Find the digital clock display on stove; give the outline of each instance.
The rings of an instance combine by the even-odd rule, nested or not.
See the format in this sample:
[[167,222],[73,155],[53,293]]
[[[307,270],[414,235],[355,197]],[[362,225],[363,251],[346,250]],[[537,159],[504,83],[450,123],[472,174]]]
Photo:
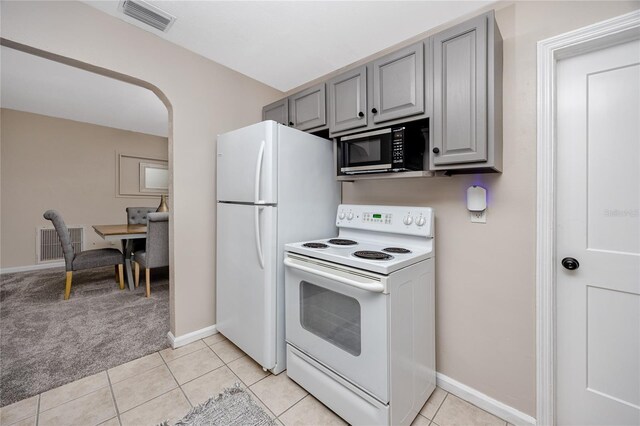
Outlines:
[[387,225],[391,224],[392,218],[392,214],[388,213],[382,214],[378,213],[374,213],[364,212],[362,215],[362,221],[365,222],[374,223],[387,224]]

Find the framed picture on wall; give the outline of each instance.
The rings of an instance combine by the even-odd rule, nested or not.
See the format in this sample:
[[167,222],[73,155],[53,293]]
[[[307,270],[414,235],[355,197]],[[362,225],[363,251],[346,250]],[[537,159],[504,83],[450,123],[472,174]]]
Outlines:
[[145,163],[141,162],[139,165],[140,172],[139,183],[139,190],[143,193],[164,193],[168,192],[169,177],[168,166],[155,163]]
[[117,153],[116,192],[116,197],[157,197],[160,195],[168,193],[169,177],[168,160],[161,158],[148,157],[137,155]]

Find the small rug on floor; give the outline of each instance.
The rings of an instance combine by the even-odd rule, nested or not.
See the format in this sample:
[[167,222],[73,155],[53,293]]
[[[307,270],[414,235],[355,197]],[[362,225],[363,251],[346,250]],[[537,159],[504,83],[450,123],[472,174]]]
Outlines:
[[115,280],[115,271],[112,267],[74,272],[71,298],[64,302],[65,270],[60,268],[0,275],[0,406],[7,405],[138,358],[168,347],[167,334],[169,330],[169,292],[168,269],[158,268],[151,272],[151,298],[145,298],[144,282],[137,290],[120,290]]
[[[226,389],[216,397],[212,397],[204,403],[194,408],[182,419],[175,423],[175,426],[275,426],[276,424],[262,408],[256,404],[250,395],[236,383],[235,387]],[[168,420],[159,426],[169,426]]]

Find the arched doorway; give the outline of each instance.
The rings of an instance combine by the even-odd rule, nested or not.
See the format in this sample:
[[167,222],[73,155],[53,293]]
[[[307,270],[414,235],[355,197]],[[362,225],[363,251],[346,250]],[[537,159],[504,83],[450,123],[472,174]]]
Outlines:
[[[172,110],[171,105],[164,94],[157,87],[138,79],[134,78],[115,72],[56,55],[26,46],[15,43],[2,39],[1,42],[3,48],[11,49],[51,61],[69,66],[110,79],[114,79],[124,83],[131,84],[151,91],[162,103],[165,107],[167,112],[167,123],[168,133],[167,141],[168,169],[170,173],[168,192],[170,203],[173,198],[173,185],[171,185],[171,180],[172,160],[171,151],[169,147],[172,139],[171,130]],[[51,353],[57,353],[62,356],[66,356],[74,365],[72,366],[77,369],[80,356],[95,362],[97,370],[102,370],[126,362],[127,358],[114,360],[112,365],[108,363],[104,365],[105,357],[97,356],[93,357],[81,350],[76,351],[76,353],[69,357],[69,352],[64,349],[64,342],[73,339],[61,338],[57,345],[57,349],[52,349]],[[86,326],[87,321],[83,321],[82,318],[76,315],[69,315],[66,317],[60,315],[60,321],[56,320],[50,322],[56,322],[58,328],[62,330],[65,326],[64,320],[74,318],[81,320],[76,325],[77,332],[81,333],[79,325],[81,324]],[[105,323],[103,332],[100,332],[100,327],[96,326],[94,332],[97,334],[106,334],[104,330],[109,330],[115,325]],[[174,316],[173,304],[167,300],[166,304],[169,318]],[[166,343],[166,335],[169,330],[168,321],[166,329],[162,331],[162,340]],[[146,354],[142,353],[131,353],[129,357],[131,359],[137,358]],[[47,390],[46,388],[35,388],[31,391],[37,393]],[[133,329],[140,326],[131,320],[129,326]],[[173,286],[173,279],[169,276],[168,283],[169,288]],[[52,382],[50,387],[55,387],[64,383],[56,382]],[[68,381],[76,380],[78,376],[69,375]],[[122,222],[126,221],[124,209],[121,209],[122,217]],[[173,291],[167,291],[169,299],[173,297]],[[140,327],[138,332],[144,336],[144,328]],[[72,321],[67,324],[68,327],[75,327]],[[5,400],[3,395],[3,405],[12,401]],[[93,315],[87,307],[87,316]],[[50,276],[50,280],[57,280],[56,276]],[[3,359],[9,354],[4,350]],[[23,350],[23,354],[18,354],[21,358],[25,358]],[[118,306],[106,308],[109,309],[117,309]],[[16,399],[22,399],[25,395],[16,397]],[[83,179],[80,173],[76,178]],[[7,383],[3,380],[3,385],[10,385]],[[51,158],[51,162],[55,162],[55,158]],[[14,207],[19,208],[19,202]],[[112,155],[108,160],[113,161]],[[28,329],[23,332],[29,333]],[[157,201],[152,202],[157,205]],[[40,216],[43,213],[39,211]],[[113,279],[111,274],[109,278]]]

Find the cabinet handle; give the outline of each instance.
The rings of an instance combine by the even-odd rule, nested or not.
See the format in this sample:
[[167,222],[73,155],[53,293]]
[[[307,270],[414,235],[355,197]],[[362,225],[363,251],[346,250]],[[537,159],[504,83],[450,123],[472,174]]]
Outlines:
[[358,114],[358,117],[363,118],[364,116],[364,114],[361,110]]
[[437,147],[434,147],[432,150],[432,151],[434,154],[438,154],[440,151],[441,150]]
[[371,111],[374,115],[375,114],[378,112],[376,108],[372,108]]
[[289,123],[289,126],[293,126],[294,124],[291,120]]

